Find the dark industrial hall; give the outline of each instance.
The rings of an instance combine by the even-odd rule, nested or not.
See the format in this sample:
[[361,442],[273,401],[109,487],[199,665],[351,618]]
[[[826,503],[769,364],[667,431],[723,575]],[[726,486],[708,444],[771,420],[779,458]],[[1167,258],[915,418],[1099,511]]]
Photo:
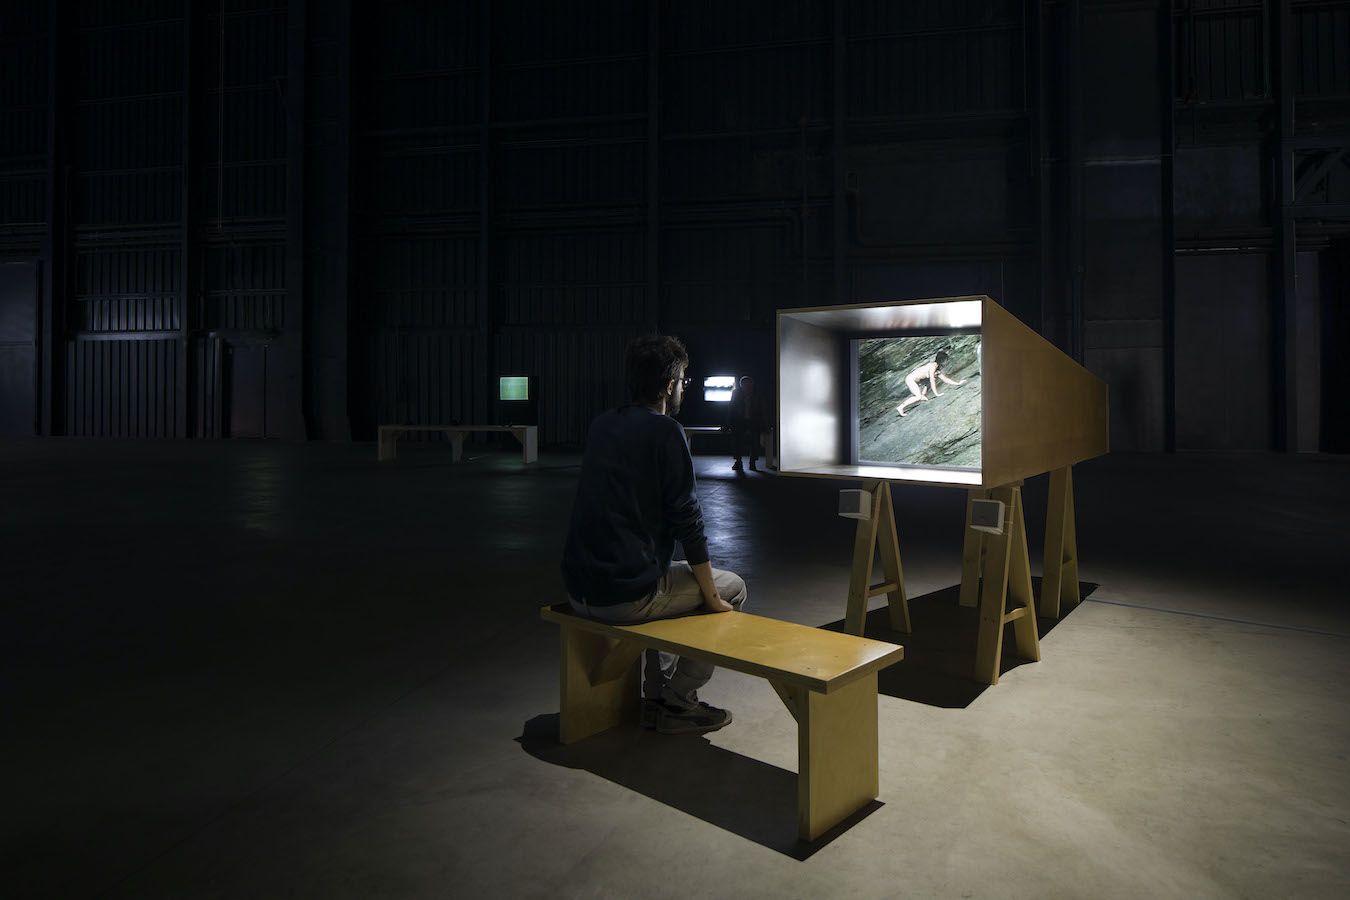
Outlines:
[[1350,0],[18,0],[0,4],[0,637],[7,788],[0,825],[0,885],[14,898],[1244,898],[1350,895],[1350,540]]

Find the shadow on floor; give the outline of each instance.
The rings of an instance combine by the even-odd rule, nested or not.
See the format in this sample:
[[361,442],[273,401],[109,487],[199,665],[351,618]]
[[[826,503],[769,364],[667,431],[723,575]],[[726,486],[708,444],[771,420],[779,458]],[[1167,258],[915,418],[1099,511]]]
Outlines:
[[801,861],[806,859],[885,804],[875,800],[813,842],[804,842],[797,837],[797,774],[724,749],[697,735],[663,735],[624,725],[567,746],[558,742],[558,714],[535,716],[525,723],[522,735],[516,739],[527,753],[548,763],[586,771],[756,843]]
[[[978,608],[959,606],[959,584],[909,599],[912,633],[906,634],[891,630],[886,605],[869,611],[865,626],[865,636],[903,645],[905,649],[905,660],[881,671],[878,676],[878,690],[880,694],[942,708],[966,708],[990,686],[973,680],[977,631],[979,621]],[[1017,656],[1012,629],[1005,626],[999,676],[1029,662]],[[1038,635],[1041,641],[1077,607],[1073,606],[1062,612],[1059,620],[1037,616]],[[1099,585],[1080,581],[1080,597],[1085,600]],[[828,631],[844,632],[843,619],[820,626]],[[1041,579],[1033,577],[1033,595],[1039,595]]]

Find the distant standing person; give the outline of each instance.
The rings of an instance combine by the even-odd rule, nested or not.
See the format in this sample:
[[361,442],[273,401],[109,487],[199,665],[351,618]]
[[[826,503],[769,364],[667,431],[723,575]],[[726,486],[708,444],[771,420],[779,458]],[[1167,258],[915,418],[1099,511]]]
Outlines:
[[965,381],[954,381],[942,371],[950,359],[946,350],[940,350],[933,361],[924,364],[914,369],[906,378],[906,384],[912,394],[895,408],[901,417],[907,416],[905,409],[910,406],[930,399],[927,393],[928,389],[921,382],[926,379],[931,387],[933,399],[941,395],[937,388],[937,379],[951,386],[965,385]]
[[[561,569],[571,607],[581,615],[610,623],[629,624],[702,612],[718,613],[739,610],[747,597],[746,585],[738,575],[711,567],[691,455],[680,424],[673,418],[682,402],[688,356],[683,344],[675,337],[651,335],[633,339],[625,353],[624,368],[630,402],[601,414],[590,424]],[[701,701],[696,693],[713,675],[713,664],[650,649],[645,652],[642,724],[663,733],[702,733],[720,728],[731,722],[731,713]],[[675,540],[681,541],[687,560],[672,562]]]
[[765,429],[765,417],[762,399],[757,392],[753,377],[747,375],[740,378],[738,386],[733,390],[728,407],[728,428],[730,432],[734,459],[732,471],[743,472],[742,456],[750,456],[750,471],[758,471],[756,463],[759,455],[760,438]]

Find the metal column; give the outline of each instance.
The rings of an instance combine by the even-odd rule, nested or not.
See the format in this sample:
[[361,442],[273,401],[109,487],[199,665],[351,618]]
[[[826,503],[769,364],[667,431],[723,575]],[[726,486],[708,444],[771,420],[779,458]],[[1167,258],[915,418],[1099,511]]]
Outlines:
[[[489,421],[488,412],[493,406],[482,399],[489,396],[490,382],[494,365],[496,336],[494,323],[492,293],[493,287],[492,266],[493,234],[492,147],[493,37],[492,0],[481,0],[480,60],[481,79],[480,90],[479,167],[479,217],[478,238],[479,298],[477,315],[479,339],[482,343],[482,363],[475,368],[474,400],[470,409],[465,411],[470,421]],[[475,408],[483,402],[485,409]]]
[[69,280],[70,240],[68,207],[69,151],[70,67],[66,55],[73,45],[68,33],[71,17],[66,0],[52,0],[48,9],[47,48],[48,101],[45,228],[41,242],[41,303],[38,348],[40,362],[38,398],[39,414],[39,433],[44,436],[65,434],[65,314],[69,299]]
[[1295,131],[1293,50],[1294,42],[1291,0],[1275,0],[1275,25],[1272,44],[1277,95],[1277,124],[1274,143],[1272,209],[1275,245],[1272,285],[1272,363],[1275,387],[1272,443],[1276,450],[1294,452],[1298,445],[1297,400],[1297,302],[1296,263],[1297,247],[1296,220],[1290,207],[1294,201],[1294,179],[1293,162]]
[[1085,227],[1084,198],[1085,151],[1083,129],[1082,0],[1070,0],[1067,43],[1069,78],[1069,113],[1067,126],[1068,186],[1069,200],[1067,245],[1069,340],[1070,355],[1082,365],[1084,359],[1084,324],[1085,242],[1083,232]]
[[662,331],[660,255],[660,64],[660,3],[648,3],[647,31],[646,166],[647,196],[646,227],[646,279],[647,301],[643,320],[649,330]]
[[1163,343],[1164,451],[1176,452],[1175,265],[1174,155],[1175,143],[1173,72],[1174,66],[1173,2],[1160,4],[1159,15],[1158,42],[1160,201],[1161,205],[1161,275]]
[[287,12],[287,73],[285,98],[287,162],[285,274],[286,284],[286,313],[282,338],[284,367],[284,396],[280,434],[286,440],[302,441],[308,437],[305,397],[308,380],[306,361],[308,344],[305,326],[305,200],[307,31],[306,26],[306,0],[289,0]]
[[[832,121],[833,193],[832,204],[833,302],[838,305],[847,301],[847,261],[846,132],[847,110],[846,73],[846,18],[843,3],[834,3],[833,8],[833,117]],[[803,228],[806,210],[803,206]],[[804,241],[803,254],[805,259],[806,246]]]

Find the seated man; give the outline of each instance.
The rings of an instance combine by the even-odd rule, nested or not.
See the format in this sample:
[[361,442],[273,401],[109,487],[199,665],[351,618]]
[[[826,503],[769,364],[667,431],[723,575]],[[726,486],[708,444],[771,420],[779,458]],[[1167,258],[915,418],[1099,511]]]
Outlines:
[[[675,419],[682,400],[688,355],[678,338],[652,335],[633,339],[625,352],[625,377],[631,402],[599,415],[590,426],[561,569],[572,607],[580,614],[615,624],[628,624],[704,611],[714,613],[740,609],[748,594],[740,576],[711,567],[689,447]],[[730,723],[731,713],[698,700],[697,692],[711,677],[714,665],[649,649],[645,655],[642,723],[662,733],[708,732]],[[687,560],[672,562],[675,539],[682,543]]]

